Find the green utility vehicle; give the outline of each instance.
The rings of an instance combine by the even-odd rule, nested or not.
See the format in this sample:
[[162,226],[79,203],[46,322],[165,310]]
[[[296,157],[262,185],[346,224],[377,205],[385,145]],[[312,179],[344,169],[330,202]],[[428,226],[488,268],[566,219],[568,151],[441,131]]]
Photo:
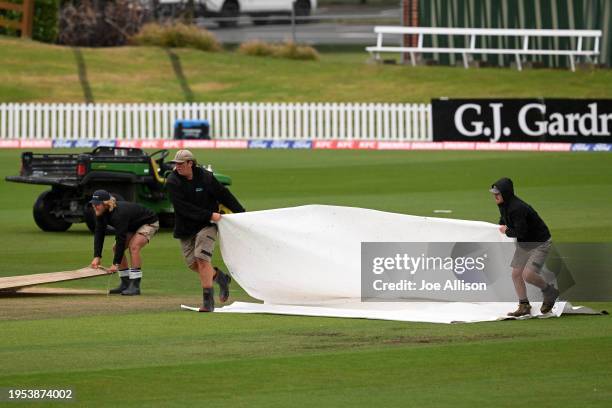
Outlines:
[[[93,192],[99,189],[108,190],[116,199],[139,203],[153,210],[158,214],[161,226],[168,228],[174,225],[174,211],[165,187],[165,175],[172,170],[172,165],[164,161],[168,155],[168,150],[160,150],[148,155],[143,149],[114,147],[97,147],[92,152],[76,154],[55,154],[23,152],[20,176],[7,176],[6,181],[52,186],[38,197],[33,208],[33,216],[38,227],[44,231],[65,231],[74,223],[85,222],[92,232],[95,227],[95,216],[89,201]],[[223,184],[227,186],[231,185],[231,178],[215,172],[215,177]]]

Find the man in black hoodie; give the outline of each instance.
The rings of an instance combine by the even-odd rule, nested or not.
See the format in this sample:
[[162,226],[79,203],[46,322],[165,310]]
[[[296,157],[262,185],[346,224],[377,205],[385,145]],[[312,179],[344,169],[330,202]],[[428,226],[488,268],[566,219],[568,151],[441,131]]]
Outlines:
[[200,312],[214,312],[214,296],[213,281],[218,282],[220,289],[219,297],[221,302],[225,302],[229,296],[229,284],[232,278],[217,268],[213,268],[211,263],[217,235],[217,227],[215,223],[221,219],[218,204],[222,204],[235,213],[245,211],[243,207],[227,188],[220,183],[211,172],[199,167],[192,153],[188,150],[179,150],[171,162],[175,164],[175,169],[167,178],[166,183],[169,194],[174,207],[175,217],[174,237],[180,239],[183,255],[188,267],[198,273],[203,291],[203,305]]
[[[119,287],[110,290],[108,294],[118,294],[131,296],[140,294],[140,284],[142,276],[142,261],[140,253],[143,247],[147,245],[159,228],[158,216],[153,211],[136,203],[123,201],[119,202],[105,190],[98,190],[93,193],[91,203],[96,215],[96,222],[94,240],[94,257],[91,263],[92,268],[98,268],[100,264],[107,226],[112,226],[115,230],[114,262],[109,269],[110,273],[118,272],[121,280]],[[125,249],[129,249],[131,264],[130,268],[124,255]]]
[[512,268],[512,277],[516,292],[519,298],[519,306],[517,310],[507,315],[517,317],[531,314],[531,307],[527,298],[525,282],[535,285],[543,291],[543,303],[540,311],[545,314],[551,311],[559,294],[558,290],[552,285],[547,284],[538,273],[544,265],[552,244],[551,235],[547,226],[534,209],[515,195],[512,180],[508,178],[501,178],[492,185],[489,191],[494,195],[494,199],[500,211],[499,229],[501,233],[517,240],[517,247],[511,264]]

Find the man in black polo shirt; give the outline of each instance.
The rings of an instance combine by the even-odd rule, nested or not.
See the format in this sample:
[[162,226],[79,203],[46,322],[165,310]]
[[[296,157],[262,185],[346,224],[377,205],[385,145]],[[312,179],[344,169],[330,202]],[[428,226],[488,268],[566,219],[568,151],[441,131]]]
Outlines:
[[[108,269],[110,273],[118,272],[121,280],[119,287],[110,290],[109,294],[140,295],[140,286],[142,275],[142,261],[140,251],[144,248],[159,229],[158,217],[152,210],[135,203],[123,201],[118,201],[105,190],[98,190],[93,193],[91,203],[96,215],[96,223],[94,239],[94,257],[91,263],[92,268],[97,268],[100,264],[107,226],[112,226],[115,230],[115,240],[113,265]],[[129,249],[131,264],[130,268],[124,255],[125,249]]]
[[175,169],[167,178],[166,185],[174,207],[175,217],[174,237],[180,239],[183,255],[188,267],[198,273],[203,291],[203,305],[200,312],[214,312],[214,296],[213,281],[218,282],[220,289],[219,297],[221,302],[225,302],[229,296],[229,285],[231,277],[217,268],[213,268],[211,263],[217,235],[217,227],[215,223],[221,219],[218,204],[222,204],[235,213],[246,211],[233,194],[214,177],[213,173],[198,166],[193,154],[188,150],[178,150],[173,161]]
[[525,282],[540,288],[543,294],[543,303],[540,310],[544,314],[551,311],[560,292],[552,285],[548,284],[538,273],[544,265],[552,244],[551,235],[547,226],[534,209],[515,195],[512,180],[508,178],[502,178],[493,184],[489,190],[492,194],[500,212],[499,231],[506,236],[517,239],[517,246],[511,263],[512,269],[512,277],[516,292],[519,298],[519,305],[516,311],[508,313],[509,316],[518,317],[531,314],[531,306],[527,297]]

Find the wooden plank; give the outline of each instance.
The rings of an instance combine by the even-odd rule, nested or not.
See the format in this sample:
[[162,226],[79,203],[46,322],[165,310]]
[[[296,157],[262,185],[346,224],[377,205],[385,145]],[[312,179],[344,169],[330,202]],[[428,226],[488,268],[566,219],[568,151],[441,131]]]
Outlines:
[[0,17],[0,27],[12,28],[17,29],[21,29],[22,25],[20,21],[10,20]]
[[3,1],[0,1],[0,10],[4,9],[5,10],[10,10],[19,12],[23,12],[24,4],[19,4],[11,3]]
[[73,280],[99,276],[108,274],[107,269],[101,267],[98,269],[87,267],[78,270],[47,273],[26,275],[7,277],[0,278],[0,290],[11,289],[50,283],[52,283]]

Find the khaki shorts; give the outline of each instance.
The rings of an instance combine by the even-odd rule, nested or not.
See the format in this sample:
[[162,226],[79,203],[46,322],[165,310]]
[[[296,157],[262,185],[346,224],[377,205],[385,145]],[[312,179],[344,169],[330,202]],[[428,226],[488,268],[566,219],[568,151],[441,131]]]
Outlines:
[[196,262],[196,258],[211,263],[217,237],[217,225],[212,226],[203,228],[195,235],[189,238],[184,239],[180,239],[182,252],[187,266],[190,266]]
[[156,222],[152,224],[145,224],[140,227],[136,232],[136,234],[140,234],[144,236],[149,242],[151,239],[156,233],[159,229],[159,222]]
[[544,265],[552,245],[552,241],[550,239],[531,249],[528,249],[517,246],[511,265],[514,268],[518,268],[522,269],[527,266],[534,270],[539,271]]

